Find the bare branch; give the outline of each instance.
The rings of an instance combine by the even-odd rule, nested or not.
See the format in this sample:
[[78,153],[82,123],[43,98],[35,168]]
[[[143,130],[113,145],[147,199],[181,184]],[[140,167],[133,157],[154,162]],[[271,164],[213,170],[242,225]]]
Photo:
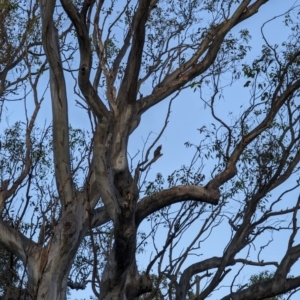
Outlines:
[[199,201],[212,204],[218,204],[219,194],[216,190],[210,190],[204,187],[196,186],[176,186],[156,193],[150,196],[146,196],[139,201],[137,208],[136,216],[136,220],[137,224],[141,223],[147,216],[156,211],[171,204],[186,200],[190,200]]

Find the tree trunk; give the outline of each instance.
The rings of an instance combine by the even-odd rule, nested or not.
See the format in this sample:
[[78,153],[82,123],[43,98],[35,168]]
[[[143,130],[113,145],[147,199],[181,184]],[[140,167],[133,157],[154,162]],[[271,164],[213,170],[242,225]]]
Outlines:
[[29,292],[33,299],[51,299],[62,300],[66,299],[68,276],[77,250],[88,230],[88,215],[87,210],[82,209],[80,198],[78,197],[72,206],[71,206],[64,212],[58,225],[55,227],[53,236],[50,239],[47,245],[38,251],[32,252],[28,259],[28,272]]

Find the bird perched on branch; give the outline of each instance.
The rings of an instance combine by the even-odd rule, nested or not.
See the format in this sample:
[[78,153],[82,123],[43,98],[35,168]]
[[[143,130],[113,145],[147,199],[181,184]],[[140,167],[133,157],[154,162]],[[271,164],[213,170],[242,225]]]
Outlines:
[[158,146],[154,152],[154,158],[158,157],[158,156],[162,155],[160,152],[162,148],[162,145]]

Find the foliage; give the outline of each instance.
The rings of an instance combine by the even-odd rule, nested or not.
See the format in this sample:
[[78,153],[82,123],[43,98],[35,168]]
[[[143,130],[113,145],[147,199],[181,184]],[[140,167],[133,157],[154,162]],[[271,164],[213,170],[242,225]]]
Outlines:
[[0,250],[0,295],[5,295],[9,296],[11,294],[17,293],[18,288],[17,285],[18,279],[19,281],[18,274],[18,270],[20,267],[20,261],[15,257],[8,251],[3,247],[1,247]]
[[[275,275],[273,274],[268,271],[263,271],[257,275],[253,275],[251,276],[249,282],[250,280],[249,286],[266,281],[270,279]],[[265,300],[279,300],[283,298],[281,296],[277,296],[275,297],[268,298]]]

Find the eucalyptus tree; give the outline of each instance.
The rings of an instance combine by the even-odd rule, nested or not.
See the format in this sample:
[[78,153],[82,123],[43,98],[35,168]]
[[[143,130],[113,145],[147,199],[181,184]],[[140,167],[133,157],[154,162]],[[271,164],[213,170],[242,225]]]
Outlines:
[[32,56],[27,52],[34,51],[34,48],[41,44],[40,35],[36,31],[38,22],[37,21],[39,10],[38,1],[32,1],[30,9],[26,11],[26,1],[3,0],[0,4],[0,20],[1,18],[0,29],[1,46],[0,53],[0,118],[1,116],[5,97],[9,97],[19,89],[28,77],[28,70],[26,64],[32,63]]
[[[245,29],[234,34],[233,30],[237,25],[259,13],[261,7],[277,2],[264,0],[222,1],[170,1],[158,0],[96,1],[40,0],[41,31],[42,49],[34,53],[27,51],[33,57],[47,59],[47,64],[35,75],[31,73],[28,83],[31,87],[34,106],[32,114],[25,110],[26,122],[20,122],[3,137],[3,150],[5,154],[0,196],[2,215],[0,223],[1,243],[23,262],[28,282],[27,289],[33,299],[65,299],[68,285],[77,289],[76,281],[68,280],[75,257],[89,235],[91,242],[85,246],[95,255],[92,261],[92,288],[98,299],[129,299],[159,297],[205,299],[219,287],[230,271],[229,266],[273,266],[276,270],[273,278],[265,282],[236,289],[235,275],[226,299],[260,299],[297,289],[300,285],[300,277],[286,278],[300,254],[300,245],[293,242],[298,232],[297,215],[299,207],[299,200],[286,209],[278,210],[276,205],[285,194],[281,195],[269,205],[265,204],[271,192],[299,170],[299,105],[297,101],[300,86],[299,73],[299,29],[293,25],[291,39],[280,47],[271,45],[266,39],[261,56],[251,64],[239,66],[249,50],[250,32]],[[203,163],[213,160],[215,167],[206,174],[185,169],[170,176],[166,185],[159,175],[156,181],[147,185],[145,191],[141,192],[141,179],[153,164],[158,162],[163,153],[158,143],[162,131],[132,168],[128,156],[129,137],[139,125],[142,115],[159,103],[177,95],[185,88],[192,87],[202,91],[204,84],[213,91],[209,98],[201,97],[214,119],[214,128],[200,128],[201,140],[192,164],[200,157]],[[252,88],[252,96],[231,123],[216,114],[215,104],[221,92],[221,75],[226,72],[232,73],[232,81],[244,76],[247,80],[245,87]],[[283,229],[290,232],[287,250],[280,262],[247,259],[238,257],[239,253],[251,245],[263,232]],[[154,238],[159,218],[163,218],[169,229],[163,249],[157,252],[144,272],[137,268],[137,239],[139,225],[145,220],[155,220],[151,234]],[[183,264],[191,252],[199,250],[196,246],[207,232],[222,224],[226,219],[231,234],[222,256],[198,260],[184,269]],[[37,129],[36,118],[44,98],[33,79],[47,74],[49,78],[52,112],[52,133],[46,127],[42,130]],[[163,257],[174,252],[176,240],[200,218],[203,222],[191,243],[180,257],[163,266]],[[82,129],[78,131],[69,126],[69,108],[77,104],[85,110],[89,120],[91,137],[85,136]],[[282,227],[267,223],[271,217],[293,216],[291,223]],[[17,195],[25,187],[27,195],[17,212],[11,210]],[[230,211],[230,200],[240,195],[244,197],[235,212]],[[161,272],[154,278],[151,269],[157,262]],[[179,202],[180,207],[174,218],[169,209]],[[14,137],[20,137],[22,132],[26,138],[14,144]],[[25,217],[30,211],[32,215],[29,225]],[[53,175],[55,187],[47,182]],[[287,26],[291,21],[291,14],[286,16]],[[74,103],[72,92],[80,99]],[[99,251],[102,261],[99,267]],[[162,282],[165,289],[159,290]]]

